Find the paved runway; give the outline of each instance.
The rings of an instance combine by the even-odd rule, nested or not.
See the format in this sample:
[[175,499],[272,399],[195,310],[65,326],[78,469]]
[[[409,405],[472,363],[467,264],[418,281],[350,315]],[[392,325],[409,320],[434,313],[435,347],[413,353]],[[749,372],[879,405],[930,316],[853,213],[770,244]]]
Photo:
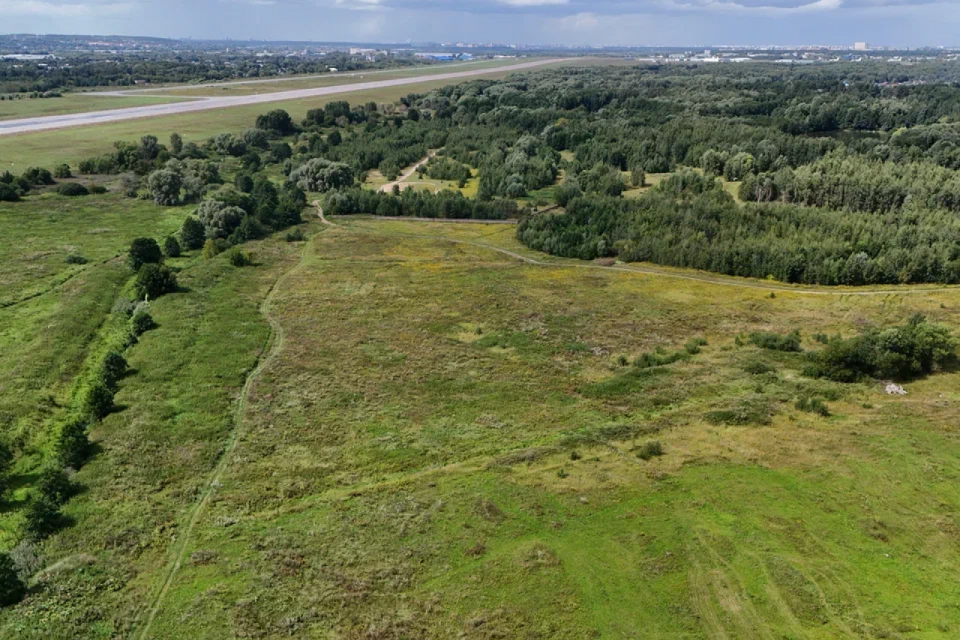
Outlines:
[[459,79],[502,72],[523,70],[563,61],[563,59],[547,59],[507,66],[403,78],[277,92],[253,95],[199,98],[191,101],[69,114],[0,121],[0,136],[98,124],[143,118],[281,101],[331,95],[435,81]]

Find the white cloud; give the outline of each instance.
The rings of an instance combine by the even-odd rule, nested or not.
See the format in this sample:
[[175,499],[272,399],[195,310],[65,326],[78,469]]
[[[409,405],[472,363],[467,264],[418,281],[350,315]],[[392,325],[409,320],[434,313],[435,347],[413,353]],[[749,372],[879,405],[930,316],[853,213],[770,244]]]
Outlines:
[[102,3],[88,2],[84,3],[74,2],[61,3],[44,0],[0,0],[0,13],[9,16],[33,16],[55,18],[73,18],[119,14],[128,12],[134,7],[132,2],[122,2]]
[[700,2],[679,2],[675,0],[667,0],[661,5],[665,8],[686,11],[706,11],[720,13],[766,16],[784,16],[837,10],[843,6],[845,0],[820,0],[796,6],[748,5],[728,0],[708,0]]
[[558,21],[560,29],[579,31],[595,29],[599,24],[599,18],[593,13],[585,12],[560,18]]

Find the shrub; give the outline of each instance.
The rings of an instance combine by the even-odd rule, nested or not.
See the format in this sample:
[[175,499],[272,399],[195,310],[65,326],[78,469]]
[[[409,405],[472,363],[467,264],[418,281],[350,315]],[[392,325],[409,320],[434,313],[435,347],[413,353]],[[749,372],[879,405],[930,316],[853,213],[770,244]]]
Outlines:
[[105,357],[101,366],[101,377],[110,389],[115,389],[117,383],[126,373],[128,369],[128,364],[123,355],[115,351],[111,351]]
[[75,487],[67,475],[61,468],[51,465],[47,465],[41,472],[37,485],[37,489],[42,497],[46,499],[55,506],[60,506],[67,502],[74,492]]
[[839,337],[830,340],[824,349],[814,355],[812,364],[804,373],[813,377],[823,377],[839,382],[854,382],[868,377],[904,379],[910,379],[929,374],[956,359],[957,342],[946,327],[928,322],[923,315],[914,315],[906,324],[881,331],[875,328],[868,329],[859,335],[846,340]]
[[776,373],[776,368],[773,366],[761,360],[751,360],[744,364],[742,367],[745,372],[752,375],[761,375],[771,373]]
[[89,193],[88,189],[81,184],[73,182],[67,182],[60,184],[57,188],[57,192],[61,195],[69,197],[85,196]]
[[824,417],[828,417],[831,415],[828,407],[820,398],[803,397],[798,399],[795,403],[795,407],[799,410],[810,413],[813,413]]
[[21,177],[32,185],[49,185],[54,183],[53,176],[49,170],[41,168],[32,167],[25,170]]
[[158,243],[154,239],[141,237],[132,241],[128,254],[128,263],[135,271],[140,269],[144,264],[155,264],[161,262],[163,257]]
[[27,590],[25,585],[17,573],[15,565],[10,555],[4,552],[0,552],[0,607],[6,607],[20,602],[26,594]]
[[53,173],[54,178],[58,179],[68,179],[72,177],[71,167],[67,164],[60,164],[55,167]]
[[696,338],[686,343],[684,349],[688,355],[696,355],[700,353],[702,347],[707,345],[707,342],[705,338]]
[[16,202],[20,200],[20,195],[17,189],[12,185],[0,182],[0,202]]
[[736,401],[729,407],[708,412],[706,418],[709,423],[717,425],[737,426],[758,425],[767,425],[771,423],[774,411],[768,399],[759,394],[755,394]]
[[157,326],[150,313],[144,310],[138,310],[131,316],[131,333],[136,337],[137,337]]
[[82,404],[84,413],[92,420],[97,421],[101,420],[111,412],[114,406],[114,393],[104,380],[98,379],[87,387]]
[[297,242],[305,240],[305,236],[302,230],[298,227],[291,231],[286,234],[285,237],[286,242]]
[[0,493],[1,495],[6,488],[5,476],[13,461],[13,454],[5,443],[0,443]]
[[794,331],[788,334],[783,335],[772,332],[754,332],[749,335],[749,340],[751,344],[763,349],[787,352],[798,352],[802,351],[801,344],[801,336],[799,331]]
[[45,497],[39,496],[31,498],[24,511],[24,533],[27,538],[33,540],[41,540],[55,533],[61,525],[62,515],[56,505]]
[[106,187],[102,185],[93,185],[89,187],[88,191],[90,194],[97,195],[107,193],[108,191]]
[[636,454],[638,458],[645,460],[649,460],[653,458],[662,456],[664,453],[661,443],[655,440],[653,441],[649,441],[640,446],[636,450]]
[[146,264],[139,269],[134,286],[137,298],[144,300],[154,299],[177,290],[177,280],[175,274],[166,265]]
[[167,169],[161,169],[150,174],[147,181],[150,194],[156,204],[160,206],[173,206],[179,203],[180,199],[180,195],[183,184],[182,176],[175,171]]
[[238,248],[235,247],[226,253],[228,253],[228,259],[232,266],[241,268],[252,264],[252,259],[250,254],[242,251]]
[[187,250],[192,250],[199,249],[204,246],[205,235],[205,231],[203,223],[195,217],[192,216],[185,219],[183,224],[179,232],[180,244]]
[[66,257],[65,261],[67,264],[82,265],[87,263],[89,261],[87,259],[77,254],[70,254]]
[[181,247],[175,236],[168,236],[164,241],[164,245],[163,250],[166,256],[172,258],[178,258],[181,254]]
[[207,239],[203,246],[202,255],[204,259],[211,259],[216,257],[221,252],[218,243],[213,239]]
[[90,444],[87,431],[88,423],[85,419],[75,418],[62,425],[57,437],[54,448],[57,462],[60,466],[79,469],[89,456]]

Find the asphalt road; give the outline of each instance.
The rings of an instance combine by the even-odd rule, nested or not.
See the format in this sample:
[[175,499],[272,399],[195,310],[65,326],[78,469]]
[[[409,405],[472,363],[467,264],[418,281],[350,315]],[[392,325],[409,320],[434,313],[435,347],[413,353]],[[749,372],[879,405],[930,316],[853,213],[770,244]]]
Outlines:
[[516,71],[538,67],[562,61],[562,59],[549,59],[498,67],[358,83],[284,91],[253,95],[201,98],[185,102],[142,106],[108,110],[0,121],[0,136],[19,134],[72,127],[87,126],[150,117],[170,115],[289,100],[332,95],[427,82],[467,78],[501,72]]

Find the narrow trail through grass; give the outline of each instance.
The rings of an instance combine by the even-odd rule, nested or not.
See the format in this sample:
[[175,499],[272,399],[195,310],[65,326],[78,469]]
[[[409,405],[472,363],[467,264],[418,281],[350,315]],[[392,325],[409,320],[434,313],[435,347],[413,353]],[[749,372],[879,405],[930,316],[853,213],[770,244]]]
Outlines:
[[[742,282],[731,277],[720,275],[712,276],[708,275],[676,273],[655,267],[623,265],[604,266],[593,264],[580,264],[568,262],[549,262],[536,259],[493,245],[478,242],[428,234],[410,234],[337,225],[325,218],[319,201],[314,201],[320,220],[327,225],[361,232],[435,240],[470,245],[501,253],[531,265],[559,268],[574,268],[635,273],[687,280],[711,284],[768,291],[775,293],[793,293],[805,295],[842,296],[910,295],[949,292],[960,292],[960,286],[948,286],[919,288],[885,289],[861,291],[796,288],[758,282]],[[464,222],[459,220],[430,219],[399,217],[366,216],[363,218],[397,221],[422,222]],[[478,223],[487,221],[471,221]]]
[[312,236],[303,246],[298,263],[275,282],[260,306],[260,313],[268,321],[271,331],[254,368],[247,377],[240,394],[234,414],[234,426],[218,462],[197,501],[189,512],[186,526],[174,546],[170,567],[150,606],[143,626],[131,636],[136,639],[147,638],[152,625],[163,605],[164,600],[185,560],[191,536],[231,461],[232,455],[243,434],[244,419],[252,386],[263,372],[282,351],[284,344],[284,333],[282,325],[271,313],[272,304],[283,283],[304,266],[313,240]]

